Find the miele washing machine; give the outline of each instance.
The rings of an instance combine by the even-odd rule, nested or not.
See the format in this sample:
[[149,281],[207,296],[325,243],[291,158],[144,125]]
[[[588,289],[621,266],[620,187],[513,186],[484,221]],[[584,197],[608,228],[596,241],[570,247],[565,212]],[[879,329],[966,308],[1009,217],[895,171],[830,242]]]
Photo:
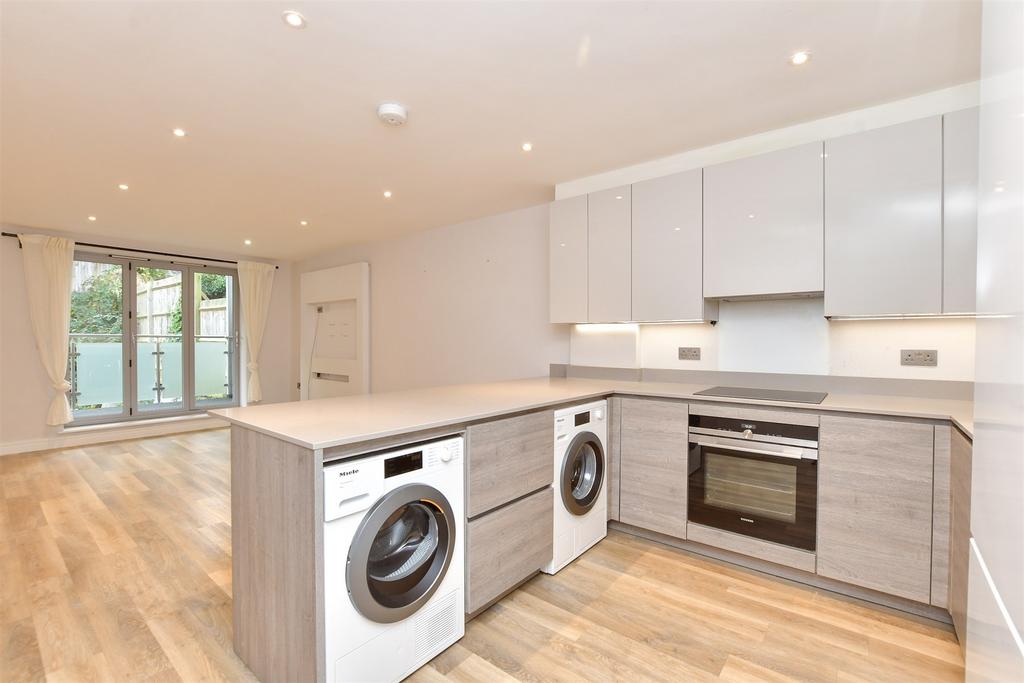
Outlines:
[[542,570],[550,575],[557,572],[607,535],[607,402],[603,400],[556,411],[554,415],[554,483],[555,487],[553,553],[551,563]]
[[333,683],[392,683],[406,677],[464,635],[464,481],[462,436],[334,463],[324,467],[324,528],[323,532],[326,678]]

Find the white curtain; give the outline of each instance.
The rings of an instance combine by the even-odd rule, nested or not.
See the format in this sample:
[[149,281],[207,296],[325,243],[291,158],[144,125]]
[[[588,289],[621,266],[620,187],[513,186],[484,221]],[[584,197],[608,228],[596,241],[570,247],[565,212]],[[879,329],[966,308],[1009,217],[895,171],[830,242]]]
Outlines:
[[269,264],[253,262],[238,262],[238,270],[245,338],[247,347],[249,379],[247,393],[247,402],[257,402],[261,400],[262,394],[258,369],[258,361],[270,305],[275,270],[275,266]]
[[73,419],[67,395],[72,386],[65,380],[68,364],[71,288],[74,254],[74,242],[68,239],[38,235],[18,235],[22,249],[31,325],[43,365],[56,393],[50,405],[47,418],[47,425],[64,425]]

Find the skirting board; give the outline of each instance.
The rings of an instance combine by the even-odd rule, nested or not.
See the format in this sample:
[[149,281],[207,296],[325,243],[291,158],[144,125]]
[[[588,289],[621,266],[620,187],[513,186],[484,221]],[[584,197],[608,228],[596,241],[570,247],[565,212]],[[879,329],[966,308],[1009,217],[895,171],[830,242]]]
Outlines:
[[205,415],[168,418],[158,418],[151,421],[140,421],[132,423],[122,423],[110,426],[92,426],[85,428],[69,429],[50,437],[35,439],[0,443],[0,456],[82,446],[148,437],[228,427],[227,421]]

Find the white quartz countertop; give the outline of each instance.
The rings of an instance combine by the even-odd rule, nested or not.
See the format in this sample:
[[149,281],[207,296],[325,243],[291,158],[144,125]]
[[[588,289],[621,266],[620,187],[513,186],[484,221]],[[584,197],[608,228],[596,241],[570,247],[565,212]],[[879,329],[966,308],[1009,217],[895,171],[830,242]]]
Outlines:
[[695,401],[755,405],[944,420],[950,420],[969,436],[973,435],[973,404],[969,401],[903,396],[831,393],[820,405],[700,396],[693,395],[708,386],[692,384],[545,377],[541,378],[489,383],[459,385],[304,401],[221,409],[208,411],[233,423],[309,449],[321,449],[363,442],[381,438],[480,421],[515,413],[616,394],[686,399]]

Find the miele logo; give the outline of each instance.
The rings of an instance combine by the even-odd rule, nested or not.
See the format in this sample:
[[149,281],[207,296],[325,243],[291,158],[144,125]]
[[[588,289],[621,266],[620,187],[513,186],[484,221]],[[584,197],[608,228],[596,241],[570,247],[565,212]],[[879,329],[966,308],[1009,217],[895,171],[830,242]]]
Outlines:
[[338,476],[341,477],[349,476],[357,473],[361,470],[357,469],[352,469],[338,472]]

